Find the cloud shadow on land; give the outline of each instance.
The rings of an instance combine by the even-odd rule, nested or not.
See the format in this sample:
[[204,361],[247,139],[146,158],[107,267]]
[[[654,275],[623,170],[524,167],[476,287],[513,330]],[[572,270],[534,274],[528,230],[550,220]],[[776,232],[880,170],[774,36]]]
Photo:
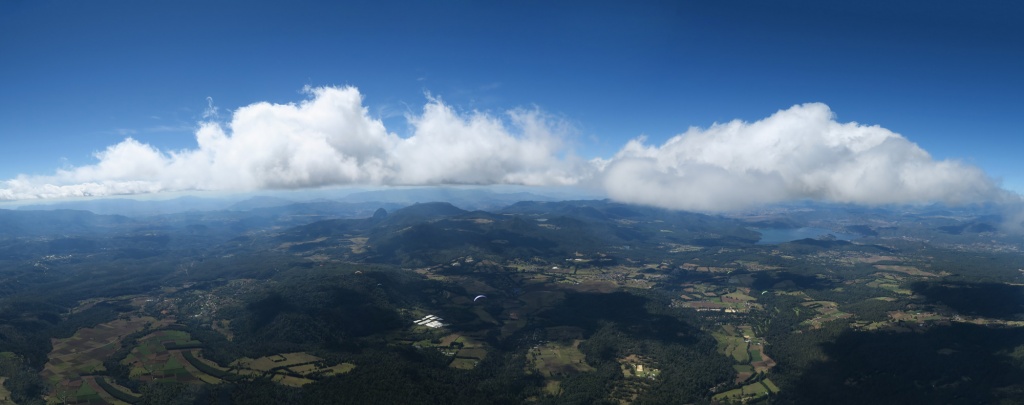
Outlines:
[[608,294],[571,292],[566,294],[565,299],[552,308],[541,313],[539,317],[548,320],[551,325],[562,325],[579,327],[585,330],[588,336],[598,330],[606,323],[614,323],[623,331],[639,338],[659,340],[686,344],[695,342],[698,331],[691,326],[670,315],[650,312],[648,308],[649,299],[644,297],[622,292],[606,293]]
[[914,293],[924,296],[928,302],[944,305],[961,314],[1008,320],[1019,320],[1024,319],[1024,286],[1012,285],[1000,283],[974,283],[942,281],[938,282],[921,281],[912,284],[911,288]]
[[785,271],[777,271],[773,272],[761,272],[753,273],[754,280],[751,286],[755,291],[774,290],[792,291],[809,290],[820,290],[833,288],[835,283],[829,280],[813,276],[797,274]]
[[828,360],[814,364],[801,374],[792,387],[783,387],[782,398],[797,403],[860,404],[957,403],[1019,403],[1024,400],[1024,331],[1020,328],[996,328],[967,324],[954,324],[949,326],[934,326],[923,332],[866,332],[846,331],[833,342],[824,344],[822,348]]

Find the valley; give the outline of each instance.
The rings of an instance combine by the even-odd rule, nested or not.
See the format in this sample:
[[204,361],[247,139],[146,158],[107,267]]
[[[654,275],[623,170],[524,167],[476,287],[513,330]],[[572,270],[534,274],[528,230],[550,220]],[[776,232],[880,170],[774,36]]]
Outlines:
[[[985,216],[968,212],[860,211],[827,206],[754,215],[710,216],[596,201],[518,202],[494,211],[466,211],[447,203],[421,203],[357,218],[344,213],[295,225],[296,206],[281,207],[282,217],[263,207],[257,212],[114,219],[78,211],[72,214],[106,225],[58,235],[10,236],[0,241],[3,287],[0,305],[0,370],[8,395],[17,403],[164,403],[227,398],[236,403],[638,403],[852,403],[879,395],[988,402],[1018,399],[1024,370],[1024,258],[1017,251],[1022,238],[976,225],[981,232],[950,232],[954,223],[974,223]],[[828,236],[762,244],[758,227],[783,222],[859,236],[845,240]]]

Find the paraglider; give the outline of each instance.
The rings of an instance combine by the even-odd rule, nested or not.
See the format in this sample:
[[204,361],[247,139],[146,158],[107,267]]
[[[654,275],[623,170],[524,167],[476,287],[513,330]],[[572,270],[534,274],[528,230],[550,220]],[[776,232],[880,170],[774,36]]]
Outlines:
[[486,298],[486,296],[484,295],[478,295],[472,300],[475,302],[482,298]]

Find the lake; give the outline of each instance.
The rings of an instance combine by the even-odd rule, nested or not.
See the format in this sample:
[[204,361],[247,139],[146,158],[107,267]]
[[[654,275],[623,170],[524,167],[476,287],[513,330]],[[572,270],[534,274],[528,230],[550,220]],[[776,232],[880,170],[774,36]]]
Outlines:
[[817,239],[823,235],[833,235],[836,239],[849,241],[861,237],[859,234],[836,232],[828,229],[812,227],[802,227],[800,228],[776,228],[754,229],[756,231],[761,233],[762,237],[756,244],[775,244],[808,238]]

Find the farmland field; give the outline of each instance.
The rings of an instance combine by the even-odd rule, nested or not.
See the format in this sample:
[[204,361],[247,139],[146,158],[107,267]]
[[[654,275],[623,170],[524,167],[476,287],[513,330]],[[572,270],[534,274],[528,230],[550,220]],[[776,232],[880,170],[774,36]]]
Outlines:
[[746,385],[740,388],[731,390],[714,396],[712,398],[714,402],[743,403],[757,401],[762,399],[770,394],[774,394],[779,392],[778,387],[768,379]]
[[556,343],[554,342],[544,344],[531,349],[528,356],[530,360],[530,367],[548,378],[581,372],[593,371],[595,369],[585,362],[585,357],[579,349],[580,340],[575,340],[569,344]]
[[[329,376],[346,373],[357,367],[352,363],[341,363],[327,368],[323,363],[323,359],[305,352],[294,352],[262,357],[254,359],[250,358],[241,358],[230,364],[238,369],[237,374],[261,375],[270,374],[273,381],[286,385],[297,387],[311,383],[322,376]],[[295,374],[303,376],[298,378]]]
[[150,317],[132,317],[127,319],[120,319],[98,325],[93,328],[82,328],[69,338],[63,339],[52,339],[52,349],[49,355],[48,361],[40,375],[52,384],[79,378],[83,374],[93,373],[103,370],[102,361],[120,347],[120,339],[124,336],[143,329],[147,325],[168,325],[172,320],[160,320]]
[[143,337],[122,362],[130,368],[130,374],[131,378],[147,381],[170,381],[185,382],[201,380],[207,376],[194,368],[181,356],[181,350],[168,349],[168,346],[198,344],[187,332],[174,330],[160,330]]
[[231,365],[241,368],[249,369],[264,372],[287,367],[316,362],[323,360],[318,357],[301,352],[295,353],[286,353],[262,357],[254,359],[250,358],[242,358],[235,361]]

